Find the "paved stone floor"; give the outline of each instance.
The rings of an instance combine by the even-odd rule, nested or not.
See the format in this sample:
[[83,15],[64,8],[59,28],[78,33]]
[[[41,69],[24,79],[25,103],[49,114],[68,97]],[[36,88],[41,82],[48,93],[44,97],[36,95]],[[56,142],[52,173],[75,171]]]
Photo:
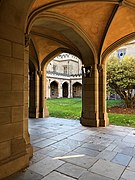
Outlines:
[[79,121],[75,120],[69,120],[54,118],[49,118],[45,119],[29,119],[29,130],[31,137],[31,142],[34,148],[34,153],[33,157],[30,162],[30,166],[25,170],[10,177],[5,179],[20,180],[76,180],[74,179],[83,180],[135,180],[135,129],[126,127],[115,126],[111,125],[105,128],[94,128],[84,127],[80,125]]

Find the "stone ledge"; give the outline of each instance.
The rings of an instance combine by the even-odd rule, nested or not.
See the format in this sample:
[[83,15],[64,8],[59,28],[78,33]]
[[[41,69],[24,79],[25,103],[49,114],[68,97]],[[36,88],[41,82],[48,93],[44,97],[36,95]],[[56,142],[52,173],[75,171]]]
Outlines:
[[22,155],[22,156],[8,162],[1,165],[0,166],[0,179],[4,179],[2,178],[9,176],[14,173],[22,169],[26,168],[29,164],[29,158],[28,154],[26,154]]

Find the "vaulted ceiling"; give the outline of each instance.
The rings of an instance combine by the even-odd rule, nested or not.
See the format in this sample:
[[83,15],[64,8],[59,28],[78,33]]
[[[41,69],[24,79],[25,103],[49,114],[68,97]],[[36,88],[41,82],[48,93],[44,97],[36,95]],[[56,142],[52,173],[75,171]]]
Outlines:
[[27,23],[28,23],[26,30],[30,34],[34,44],[37,50],[38,57],[40,61],[44,60],[46,56],[57,49],[63,48],[66,49],[84,60],[86,64],[93,63],[93,58],[96,63],[101,63],[102,57],[107,55],[116,48],[124,43],[129,41],[135,38],[135,0],[45,0],[36,0],[31,7]]

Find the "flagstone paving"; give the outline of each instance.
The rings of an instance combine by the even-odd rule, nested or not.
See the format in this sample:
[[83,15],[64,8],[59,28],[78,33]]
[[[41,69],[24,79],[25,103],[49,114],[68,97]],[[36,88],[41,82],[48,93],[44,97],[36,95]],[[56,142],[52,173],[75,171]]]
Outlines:
[[82,126],[78,120],[72,120],[57,118],[44,118],[40,119],[29,119],[29,130],[34,152],[28,168],[9,177],[4,179],[9,180],[77,180],[75,179],[82,180],[135,180],[135,129],[127,127],[123,127],[111,125],[107,127],[94,128],[86,127]]

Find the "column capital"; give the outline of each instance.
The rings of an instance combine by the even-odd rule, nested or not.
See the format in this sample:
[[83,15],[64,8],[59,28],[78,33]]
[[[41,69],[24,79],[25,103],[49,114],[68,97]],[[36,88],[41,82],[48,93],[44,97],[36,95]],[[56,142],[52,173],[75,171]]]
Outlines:
[[37,74],[39,75],[40,78],[43,74],[43,71],[39,70],[38,72],[37,70]]
[[99,73],[102,71],[103,71],[103,65],[101,64],[97,64],[97,68]]
[[25,33],[25,47],[28,47],[30,43],[30,35],[27,33]]
[[87,77],[87,78],[92,76],[93,66],[84,66],[83,64],[82,69],[82,73],[83,77]]

